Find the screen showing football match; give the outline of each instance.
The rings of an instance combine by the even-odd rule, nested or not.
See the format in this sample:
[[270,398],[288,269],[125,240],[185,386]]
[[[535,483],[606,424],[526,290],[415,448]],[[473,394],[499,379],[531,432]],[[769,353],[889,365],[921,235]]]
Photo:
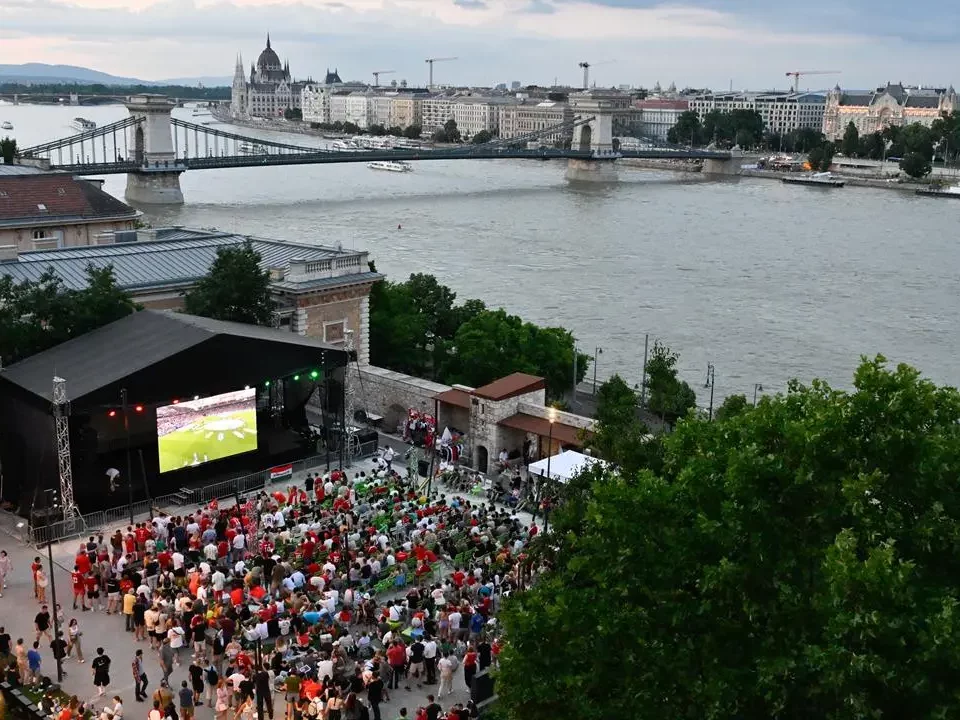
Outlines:
[[253,388],[157,407],[157,426],[159,461],[159,469],[161,473],[190,467],[257,449],[256,404],[255,390]]

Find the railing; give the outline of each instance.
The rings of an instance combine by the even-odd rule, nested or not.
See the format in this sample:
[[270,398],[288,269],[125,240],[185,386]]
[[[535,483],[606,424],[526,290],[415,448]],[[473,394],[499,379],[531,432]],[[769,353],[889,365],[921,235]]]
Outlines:
[[[99,534],[128,524],[131,515],[135,518],[162,512],[167,514],[174,513],[185,506],[205,505],[214,500],[226,499],[257,492],[269,485],[270,470],[266,469],[258,472],[233,478],[214,484],[196,488],[185,503],[181,493],[173,493],[103,510],[87,513],[70,520],[63,520],[40,527],[28,527],[25,520],[11,513],[0,512],[0,527],[22,525],[17,530],[24,541],[38,546],[88,534]],[[294,474],[338,463],[339,455],[337,451],[330,451],[292,462]],[[349,445],[345,448],[344,465],[349,469],[356,462],[376,455],[378,443],[374,441]],[[4,513],[10,516],[10,523],[4,522]]]

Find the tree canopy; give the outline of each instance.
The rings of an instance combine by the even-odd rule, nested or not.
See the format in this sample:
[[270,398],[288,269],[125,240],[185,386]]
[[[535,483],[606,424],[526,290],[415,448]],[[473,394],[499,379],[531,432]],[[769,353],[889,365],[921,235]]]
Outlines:
[[[398,371],[447,383],[462,383],[478,387],[513,372],[527,372],[545,377],[551,397],[559,397],[573,381],[573,336],[562,328],[539,327],[501,310],[489,311],[481,300],[469,299],[457,305],[457,294],[429,274],[413,274],[405,282],[380,281],[371,292],[370,319],[371,362]],[[580,354],[578,360],[578,381],[585,377],[590,357]]]
[[585,445],[598,456],[613,463],[625,473],[631,474],[654,464],[653,458],[659,451],[659,439],[649,435],[647,427],[637,417],[638,402],[637,393],[616,373],[598,389],[597,396],[596,424],[592,436],[585,437]]
[[530,590],[511,596],[501,616],[506,638],[497,685],[500,704],[510,720],[582,720],[686,718],[711,720],[941,718],[960,717],[956,679],[960,666],[960,496],[955,489],[960,466],[960,392],[936,386],[905,365],[891,370],[879,356],[857,369],[852,392],[837,391],[816,380],[807,387],[792,382],[785,396],[765,397],[756,407],[714,422],[690,415],[665,439],[662,471],[617,475],[596,468],[576,479],[551,517],[555,533],[533,550],[538,563],[548,567]]
[[696,406],[696,393],[685,381],[679,380],[676,366],[679,356],[657,339],[646,363],[647,408],[652,412],[660,416],[663,421],[673,424],[689,410]]
[[860,148],[860,139],[859,132],[854,124],[851,120],[846,127],[842,141],[841,148],[842,153],[848,157],[856,157]]
[[932,170],[932,165],[930,159],[918,152],[909,152],[902,157],[899,163],[899,168],[909,176],[915,178],[921,178],[930,174]]
[[270,325],[273,307],[269,286],[269,272],[260,268],[261,256],[253,247],[251,242],[247,241],[242,245],[219,248],[215,259],[208,273],[185,295],[185,309],[187,313],[221,320],[263,325]]
[[17,154],[17,143],[15,139],[5,135],[4,139],[0,139],[0,159],[5,164],[13,164],[15,158]]
[[98,268],[91,265],[86,270],[87,286],[80,290],[68,289],[52,270],[48,270],[36,281],[13,282],[9,276],[0,276],[0,354],[4,367],[126,316],[141,308],[117,285],[112,266]]

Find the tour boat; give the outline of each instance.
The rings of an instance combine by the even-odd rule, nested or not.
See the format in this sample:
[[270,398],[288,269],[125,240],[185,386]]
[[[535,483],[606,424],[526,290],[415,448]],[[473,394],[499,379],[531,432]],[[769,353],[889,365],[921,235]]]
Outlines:
[[824,187],[841,188],[845,186],[845,181],[833,177],[830,172],[822,172],[810,175],[796,176],[787,176],[782,178],[782,183]]
[[14,127],[12,123],[8,121],[3,121],[5,122],[0,123],[0,128],[4,129],[5,130],[10,130],[14,129]]
[[371,169],[388,171],[393,172],[409,172],[413,170],[413,168],[409,163],[401,161],[376,161],[368,164],[367,167]]
[[81,117],[76,117],[71,122],[71,127],[80,131],[90,131],[95,130],[97,126],[95,122]]
[[269,154],[267,148],[262,145],[248,142],[242,142],[239,147],[239,153],[245,155],[265,155]]
[[960,199],[960,185],[954,185],[950,186],[946,186],[923,188],[915,190],[917,195],[941,197]]

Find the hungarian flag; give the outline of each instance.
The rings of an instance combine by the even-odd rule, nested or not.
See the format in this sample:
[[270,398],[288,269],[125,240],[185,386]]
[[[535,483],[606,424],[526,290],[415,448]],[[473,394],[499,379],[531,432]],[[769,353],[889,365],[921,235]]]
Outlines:
[[270,480],[273,481],[286,477],[292,476],[293,472],[293,466],[292,462],[287,464],[277,466],[270,468]]

